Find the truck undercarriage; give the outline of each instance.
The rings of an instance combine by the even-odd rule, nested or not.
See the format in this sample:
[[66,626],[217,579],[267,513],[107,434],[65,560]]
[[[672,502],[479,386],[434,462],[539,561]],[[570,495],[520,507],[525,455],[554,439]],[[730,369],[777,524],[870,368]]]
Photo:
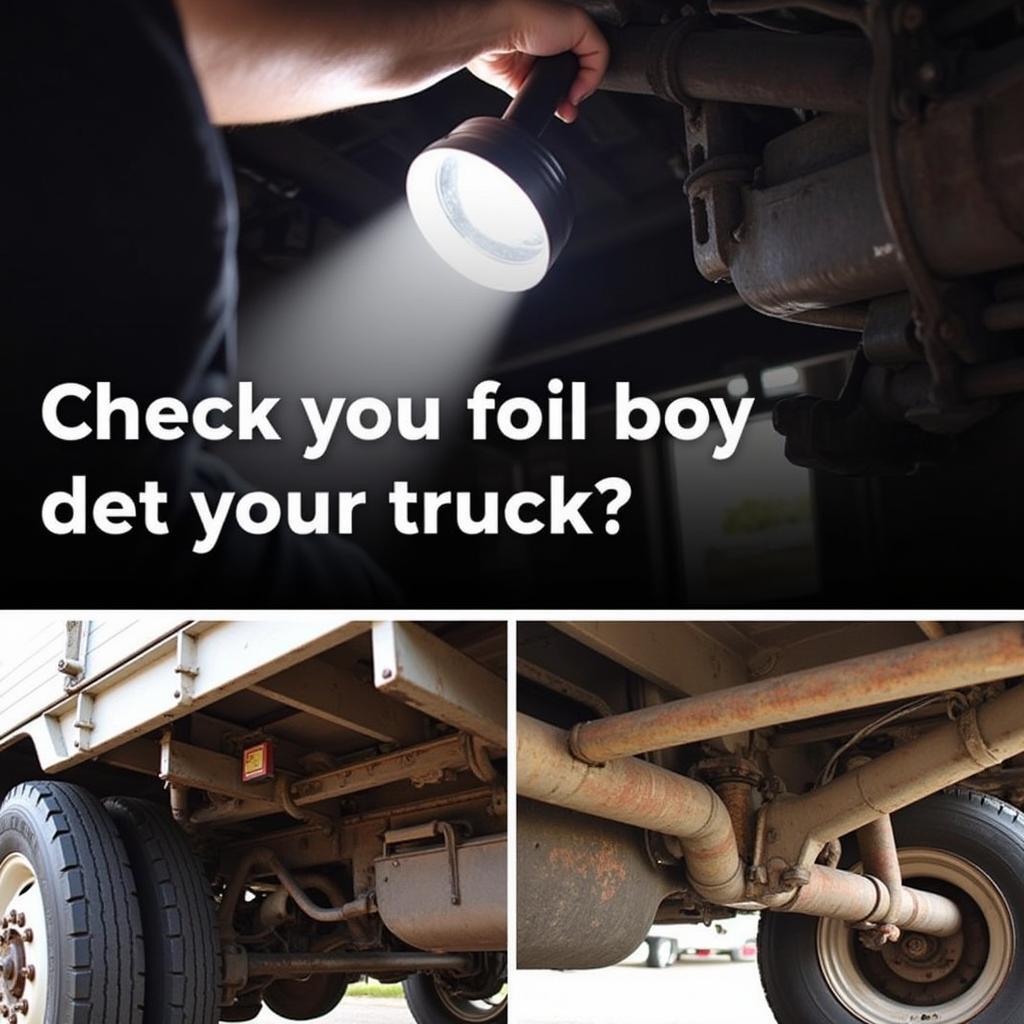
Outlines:
[[761,910],[759,959],[768,998],[781,1024],[811,1020],[814,1005],[832,1021],[1013,1021],[1022,980],[1016,949],[1022,907],[1018,866],[1024,858],[1022,756],[1024,752],[1024,634],[1020,624],[567,622],[521,629],[518,651],[518,962],[520,967],[595,967],[618,962],[633,951],[655,922],[709,921]]
[[[62,1020],[79,993],[63,981],[59,964],[105,957],[107,980],[85,1001],[108,1022],[161,1019],[182,1024],[253,1019],[264,1005],[286,1019],[315,1019],[334,1009],[350,983],[364,975],[405,983],[408,1006],[421,1023],[506,1020],[505,625],[352,623],[326,618],[312,622],[176,622],[153,641],[158,625],[140,626],[147,643],[137,648],[140,624],[71,622],[26,644],[26,655],[4,677],[0,759],[7,799],[0,814],[0,886],[5,974],[0,1011],[10,1024]],[[101,905],[126,916],[120,930],[91,916],[62,929],[46,895],[76,859],[46,832],[55,814],[67,820],[69,840],[115,860],[126,857],[130,881],[118,892],[118,873],[97,864],[112,890],[78,909],[93,916]],[[145,989],[133,977],[133,936],[144,943]],[[100,989],[134,994],[139,1006],[128,1009]],[[39,944],[45,939],[58,967],[48,972]]]
[[610,31],[614,62],[604,88],[653,94],[683,106],[685,179],[695,262],[706,280],[730,282],[744,303],[765,315],[849,332],[857,353],[838,399],[793,398],[775,409],[775,427],[787,437],[787,455],[799,464],[852,473],[904,473],[943,456],[952,439],[1000,412],[1024,387],[1021,339],[1024,328],[1024,204],[1020,183],[1024,159],[1019,121],[1024,69],[1019,5],[1008,3],[776,3],[769,0],[710,0],[707,12],[692,10],[656,26],[631,24],[632,5],[614,5],[624,26]]

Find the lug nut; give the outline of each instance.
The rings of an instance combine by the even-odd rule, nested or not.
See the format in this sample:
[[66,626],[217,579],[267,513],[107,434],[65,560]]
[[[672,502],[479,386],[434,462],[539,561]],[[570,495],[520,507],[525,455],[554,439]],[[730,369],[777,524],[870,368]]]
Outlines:
[[26,920],[24,913],[17,913],[17,924],[19,928],[24,928]]
[[28,1014],[29,1006],[27,999],[22,998],[19,1002],[15,1004],[15,1010],[21,1013],[26,1015]]
[[26,943],[32,943],[34,936],[34,931],[30,928],[26,928],[23,934],[23,941]]
[[20,973],[22,977],[29,981],[35,981],[36,971],[34,965],[27,965],[22,967]]

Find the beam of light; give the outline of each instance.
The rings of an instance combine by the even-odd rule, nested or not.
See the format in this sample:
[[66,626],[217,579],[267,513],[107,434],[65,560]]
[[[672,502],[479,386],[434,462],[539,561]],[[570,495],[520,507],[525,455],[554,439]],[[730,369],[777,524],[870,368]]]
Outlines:
[[[395,479],[427,479],[447,441],[461,440],[461,415],[466,395],[489,364],[518,301],[516,295],[487,289],[464,278],[442,261],[423,240],[404,201],[351,236],[326,249],[282,283],[244,308],[240,320],[240,378],[254,381],[261,394],[283,397],[273,419],[286,442],[280,446],[252,443],[233,445],[229,461],[255,484],[271,488],[373,489]],[[372,443],[354,441],[341,429],[329,451],[319,462],[303,462],[301,452],[312,438],[298,399],[313,396],[324,406],[331,397],[394,399],[399,396],[441,398],[443,442],[405,442],[388,438]]]

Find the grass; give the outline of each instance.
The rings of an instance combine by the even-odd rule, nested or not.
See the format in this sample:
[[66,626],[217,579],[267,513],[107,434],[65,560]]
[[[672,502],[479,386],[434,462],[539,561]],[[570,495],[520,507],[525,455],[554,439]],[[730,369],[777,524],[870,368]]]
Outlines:
[[384,984],[371,980],[350,984],[347,988],[346,997],[357,996],[373,998],[404,998],[404,992],[400,983]]
[[[346,998],[352,996],[374,998],[404,998],[404,990],[400,983],[385,984],[372,980],[365,980],[355,983],[349,984],[346,993]],[[507,992],[507,984],[501,990],[502,994]]]

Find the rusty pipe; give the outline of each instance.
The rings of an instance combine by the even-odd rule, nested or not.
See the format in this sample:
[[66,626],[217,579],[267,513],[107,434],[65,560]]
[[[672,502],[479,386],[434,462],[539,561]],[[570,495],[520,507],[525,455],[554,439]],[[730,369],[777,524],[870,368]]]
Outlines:
[[300,911],[315,921],[332,923],[344,921],[374,913],[376,906],[374,895],[369,892],[358,895],[352,900],[340,906],[325,908],[313,902],[305,892],[297,880],[273,851],[267,848],[256,848],[247,853],[238,865],[223,897],[218,912],[218,926],[223,937],[231,938],[235,935],[234,924],[234,915],[243,892],[252,872],[261,869],[266,873],[275,875],[296,904]]
[[[638,759],[622,759],[601,767],[584,765],[567,753],[565,731],[520,713],[518,717],[517,778],[519,795],[677,837],[683,845],[689,882],[700,895],[715,903],[748,906],[753,902],[782,911],[826,916],[854,922],[875,923],[888,915],[894,903],[890,890],[880,880],[812,864],[808,882],[797,891],[749,900],[732,825],[724,804],[709,786]],[[902,887],[898,904],[897,924],[930,934],[951,934],[959,929],[959,913],[954,903],[939,896]]]
[[[680,838],[683,847],[690,885],[707,900],[726,905],[750,905],[732,826],[724,804],[709,786],[638,759],[622,759],[601,767],[583,765],[566,751],[567,732],[520,713],[518,717],[517,778],[519,795]],[[814,865],[809,870],[809,881],[793,895],[792,891],[754,901],[778,910],[833,917],[847,921],[873,923],[888,913],[893,902],[889,890],[880,880]],[[930,934],[950,934],[960,926],[955,905],[939,896],[903,888],[901,892],[899,922]]]
[[678,104],[704,100],[856,114],[865,112],[871,64],[870,48],[861,37],[817,36],[812,41],[800,36],[740,30],[690,31],[690,25],[682,20],[663,26],[634,26],[608,31],[611,54],[610,66],[600,86],[604,90],[655,95]]
[[459,953],[402,952],[347,952],[316,954],[312,953],[252,954],[245,957],[248,977],[261,976],[283,977],[319,974],[371,974],[412,973],[428,971],[449,971],[465,973],[473,969],[474,960],[471,955]]
[[[947,722],[843,775],[827,785],[806,794],[775,800],[763,810],[765,836],[800,836],[799,859],[804,863],[812,862],[825,843],[864,826],[880,816],[898,810],[1024,751],[1024,685],[1018,685],[976,709],[972,708],[953,721]],[[770,843],[766,855],[773,854]]]
[[[809,881],[798,889],[794,896],[770,908],[775,910],[837,919],[864,926],[884,924],[894,924],[904,930],[939,936],[953,935],[961,929],[961,917],[959,909],[953,901],[938,894],[902,887],[898,901],[894,901],[892,891],[877,877],[815,865],[811,868]],[[764,901],[770,905],[776,901],[770,897]]]
[[880,923],[897,925],[903,897],[902,875],[891,817],[886,814],[862,826],[857,832],[858,843],[864,874],[878,879],[889,892],[889,908]]
[[744,874],[730,817],[724,803],[709,786],[638,759],[626,758],[601,767],[584,764],[570,755],[567,732],[521,713],[517,717],[518,724],[517,765],[517,790],[519,795],[680,838],[683,847],[688,877],[695,891],[715,903],[740,902],[744,894]]
[[584,722],[574,728],[571,739],[573,754],[589,764],[599,764],[612,759],[830,714],[1006,678],[1024,673],[1024,623],[1005,623],[889,650],[603,718]]

